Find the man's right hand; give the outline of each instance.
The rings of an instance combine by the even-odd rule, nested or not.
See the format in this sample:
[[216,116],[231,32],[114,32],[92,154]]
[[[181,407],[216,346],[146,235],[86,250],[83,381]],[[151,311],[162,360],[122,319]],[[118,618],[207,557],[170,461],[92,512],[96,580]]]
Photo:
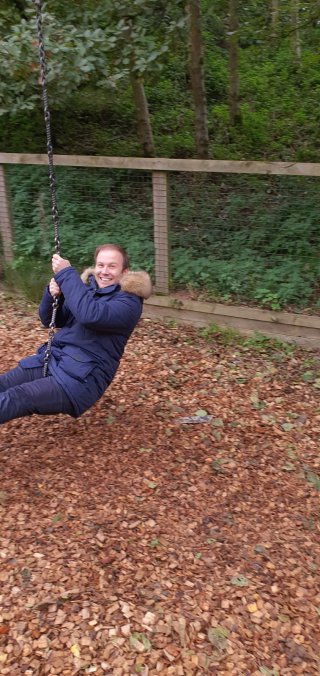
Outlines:
[[50,281],[49,286],[49,291],[53,298],[55,296],[60,296],[61,292],[60,288],[56,282],[54,278],[53,277]]

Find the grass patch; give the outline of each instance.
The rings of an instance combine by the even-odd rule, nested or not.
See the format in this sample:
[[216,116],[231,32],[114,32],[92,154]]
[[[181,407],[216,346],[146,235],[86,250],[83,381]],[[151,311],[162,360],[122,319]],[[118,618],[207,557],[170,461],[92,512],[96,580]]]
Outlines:
[[225,346],[236,346],[245,350],[249,350],[260,353],[280,352],[285,355],[292,355],[297,348],[295,344],[283,341],[276,338],[270,338],[259,332],[255,332],[249,336],[245,336],[235,329],[231,327],[222,327],[215,324],[209,326],[199,330],[199,335],[209,341],[213,340]]
[[32,302],[38,303],[42,297],[43,290],[48,283],[53,274],[49,265],[40,260],[35,259],[21,260],[18,259],[11,264],[6,266],[4,270],[4,278],[9,290],[17,292],[25,297]]

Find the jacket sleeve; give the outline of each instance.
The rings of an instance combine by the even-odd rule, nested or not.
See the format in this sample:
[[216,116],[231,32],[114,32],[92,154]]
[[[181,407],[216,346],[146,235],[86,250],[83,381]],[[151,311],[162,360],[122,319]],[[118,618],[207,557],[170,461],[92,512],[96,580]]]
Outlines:
[[[39,317],[44,327],[49,327],[51,321],[52,315],[52,297],[49,291],[48,285],[44,290],[40,303],[39,308]],[[64,298],[62,294],[59,299],[59,304],[56,316],[56,321],[55,323],[57,328],[63,327],[66,323],[70,314],[70,312],[64,302]]]
[[81,324],[92,329],[109,333],[117,332],[124,333],[131,332],[137,323],[141,315],[142,307],[141,299],[137,296],[123,292],[118,293],[108,302],[99,302],[99,298],[94,298],[89,292],[88,288],[81,280],[78,274],[73,267],[65,268],[55,275],[55,279],[62,291],[69,309],[77,321]]

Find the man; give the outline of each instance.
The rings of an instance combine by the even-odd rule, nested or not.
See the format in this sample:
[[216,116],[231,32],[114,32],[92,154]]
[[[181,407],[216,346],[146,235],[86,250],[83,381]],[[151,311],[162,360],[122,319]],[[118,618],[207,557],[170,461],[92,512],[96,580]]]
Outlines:
[[52,296],[59,296],[59,304],[55,322],[58,329],[53,338],[47,377],[43,373],[44,357],[46,344],[41,345],[36,354],[22,359],[16,368],[0,376],[0,424],[15,418],[34,414],[47,415],[62,413],[77,418],[100,398],[114,377],[127,342],[141,316],[143,300],[151,295],[151,282],[148,274],[144,272],[129,272],[127,252],[118,245],[106,244],[96,248],[94,269],[87,269],[81,278],[68,260],[55,253],[52,258],[52,268],[54,275],[44,292],[39,307],[39,316],[44,326],[49,327],[52,314]]

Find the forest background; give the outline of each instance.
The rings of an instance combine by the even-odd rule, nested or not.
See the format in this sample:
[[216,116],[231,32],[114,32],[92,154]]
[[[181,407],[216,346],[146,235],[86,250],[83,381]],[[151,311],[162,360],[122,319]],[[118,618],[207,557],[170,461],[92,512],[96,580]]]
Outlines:
[[[43,5],[49,93],[55,153],[67,154],[309,162],[319,162],[320,72],[320,2],[313,0],[250,0],[244,4],[233,0],[80,0],[74,4],[53,0]],[[172,180],[172,288],[184,286],[210,299],[253,303],[276,309],[284,307],[318,311],[320,270],[319,179],[208,175],[179,175]],[[145,200],[136,198],[136,184],[124,176],[111,212],[106,216],[97,204],[99,189],[107,201],[119,184],[119,173],[85,171],[58,170],[59,208],[64,217],[62,232],[69,254],[80,266],[89,262],[94,241],[109,234],[129,248],[134,265],[142,265],[153,272],[152,218],[147,182],[145,186]],[[45,142],[39,82],[35,14],[33,0],[3,0],[0,16],[0,150],[6,152],[45,152]],[[15,237],[15,261],[7,276],[17,277],[16,271],[37,270],[41,282],[50,248],[42,227],[38,209],[34,211],[35,195],[41,196],[41,210],[46,210],[48,199],[45,192],[46,174],[42,168],[12,166],[5,171],[11,198]],[[26,276],[22,284],[31,289]],[[91,209],[86,207],[90,193]]]

